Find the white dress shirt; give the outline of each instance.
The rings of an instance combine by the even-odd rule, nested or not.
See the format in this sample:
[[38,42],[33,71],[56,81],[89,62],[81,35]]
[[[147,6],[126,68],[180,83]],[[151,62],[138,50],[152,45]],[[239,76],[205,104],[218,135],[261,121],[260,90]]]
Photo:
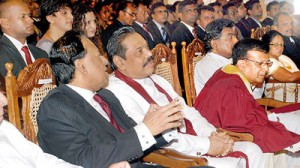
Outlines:
[[82,168],[79,166],[73,165],[52,155],[43,152],[41,148],[35,144],[29,141],[10,123],[4,120],[0,125],[0,168],[58,168]]
[[[216,131],[215,127],[208,123],[206,119],[201,116],[200,113],[193,108],[186,105],[184,100],[174,91],[172,86],[166,80],[161,77],[157,75],[152,75],[151,78],[169,94],[172,99],[178,98],[184,107],[183,111],[187,119],[191,121],[192,125],[198,136],[195,136],[182,133],[177,133],[177,131],[172,130],[166,131],[163,135],[165,138],[169,136],[175,139],[166,147],[176,150],[185,154],[195,156],[204,154],[208,151],[210,144],[208,137],[212,132]],[[137,123],[141,123],[149,108],[150,104],[138,93],[132,88],[124,82],[117,78],[112,74],[110,78],[108,89],[112,91],[120,101],[126,113]],[[159,106],[163,106],[169,104],[167,97],[162,93],[157,90],[153,82],[150,78],[145,78],[147,79],[136,80],[148,93]],[[185,132],[185,128],[180,130]]]
[[27,46],[30,53],[31,59],[33,63],[35,60],[35,58],[34,58],[32,53],[31,53],[30,49],[27,44],[27,41],[25,41],[25,44],[23,44],[19,41],[12,37],[4,33],[3,35],[4,35],[12,42],[19,52],[20,53],[22,57],[25,62],[26,65],[27,63],[25,53],[20,49],[24,46]]
[[[93,92],[89,90],[71,85],[69,84],[66,85],[83,97],[95,110],[99,112],[101,116],[103,116],[106,120],[110,122],[110,120],[107,114],[106,113],[99,104],[99,103],[95,101],[93,97],[96,93]],[[154,144],[156,143],[156,141],[154,137],[152,135],[150,131],[145,124],[141,122],[141,123],[135,126],[134,128],[137,134],[143,151],[144,151],[149,148]]]

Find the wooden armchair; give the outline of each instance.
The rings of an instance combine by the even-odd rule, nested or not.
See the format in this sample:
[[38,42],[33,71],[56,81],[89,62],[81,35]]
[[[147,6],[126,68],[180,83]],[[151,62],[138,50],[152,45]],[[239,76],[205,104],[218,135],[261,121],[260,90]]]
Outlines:
[[184,80],[184,86],[186,97],[187,105],[192,106],[195,100],[197,95],[196,94],[194,83],[194,68],[197,62],[201,60],[206,53],[204,49],[204,43],[200,40],[196,38],[186,47],[186,42],[182,42],[182,61]]
[[178,76],[177,59],[175,45],[176,47],[176,43],[174,42],[171,43],[172,47],[172,50],[163,44],[159,44],[155,46],[152,50],[154,61],[156,67],[154,73],[161,76],[169,82],[173,87],[177,94],[181,96],[182,94],[182,92]]
[[[8,111],[9,121],[16,126],[25,137],[32,142],[37,143],[36,135],[37,131],[37,126],[36,117],[39,106],[42,100],[46,95],[49,91],[56,87],[55,83],[55,79],[52,72],[48,59],[42,58],[44,59],[38,59],[32,64],[24,68],[20,73],[17,79],[12,73],[13,65],[12,63],[6,63],[5,66],[7,70],[7,74],[5,78],[6,88],[6,93],[8,101]],[[21,102],[21,104],[18,103]]]
[[197,157],[187,156],[179,153],[172,150],[163,149],[159,149],[159,150],[153,152],[143,158],[144,161],[151,163],[155,163],[165,167],[169,167],[184,168],[195,166],[206,166],[209,164],[208,163],[207,159],[199,157]]

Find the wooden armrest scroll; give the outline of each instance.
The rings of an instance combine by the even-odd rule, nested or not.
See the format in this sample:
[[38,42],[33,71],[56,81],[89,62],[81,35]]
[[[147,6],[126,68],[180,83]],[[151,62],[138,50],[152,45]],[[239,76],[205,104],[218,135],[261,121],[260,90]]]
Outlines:
[[155,163],[161,165],[161,166],[170,167],[184,168],[194,166],[206,166],[209,164],[208,163],[207,159],[199,157],[188,156],[177,152],[172,150],[163,149],[159,149],[159,150],[153,152],[144,157],[143,160],[146,162]]

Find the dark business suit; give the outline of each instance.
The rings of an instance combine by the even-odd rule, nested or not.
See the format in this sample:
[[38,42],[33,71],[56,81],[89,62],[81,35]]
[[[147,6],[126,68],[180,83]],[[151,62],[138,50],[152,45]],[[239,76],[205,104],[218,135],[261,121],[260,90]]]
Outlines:
[[138,24],[134,22],[133,26],[132,27],[134,28],[137,33],[138,33],[147,41],[149,49],[151,49],[155,47],[155,44],[150,35],[145,31],[143,27],[142,27]]
[[[7,72],[4,64],[10,62],[14,64],[13,73],[14,75],[18,76],[19,72],[25,67],[27,66],[25,62],[20,53],[11,41],[4,35],[2,35],[2,37],[0,39],[0,72],[2,76],[5,76]],[[28,47],[32,55],[35,59],[42,58],[48,58],[48,56],[46,52],[39,48],[30,44],[28,44]]]
[[103,47],[104,50],[107,51],[107,45],[110,38],[116,30],[117,30],[127,25],[124,25],[119,21],[116,19],[112,22],[114,23],[110,25],[101,33],[101,36]]
[[197,26],[196,25],[197,29],[196,27],[196,33],[199,39],[204,42],[205,37],[207,33],[206,34],[206,30],[205,32],[201,27]]
[[160,31],[156,24],[155,24],[153,20],[152,20],[148,22],[147,26],[149,30],[152,35],[154,40],[154,44],[155,46],[160,43],[161,43],[165,44],[170,43],[170,33],[169,29],[165,26],[167,34],[167,41],[164,41],[164,40]]
[[[178,74],[181,86],[183,87],[184,85],[183,73],[182,64],[181,51],[182,47],[181,42],[185,41],[186,42],[186,46],[192,42],[194,38],[193,34],[190,31],[182,22],[179,22],[176,28],[173,32],[171,36],[171,40],[172,42],[175,41],[176,43],[177,62],[178,66]],[[196,26],[196,33],[199,32],[200,27]]]
[[[126,115],[117,98],[110,91],[103,89],[98,93],[109,106],[118,125],[126,131],[121,133],[83,98],[76,92],[64,84],[60,84],[57,88],[53,90],[46,96],[41,105],[37,116],[37,120],[39,129],[37,137],[39,144],[43,150],[73,164],[80,165],[86,168],[102,168],[109,167],[110,164],[124,160],[130,161],[132,167],[139,167],[143,166],[140,161],[139,158],[144,155],[136,133],[133,127],[137,124],[134,121]],[[160,139],[157,139],[160,145],[165,145],[166,141],[160,135]]]
[[290,37],[286,36],[284,36],[283,39],[284,39],[285,47],[283,53],[285,55],[291,58],[297,66],[299,69],[300,67],[300,39],[297,38],[293,36],[292,37],[295,43],[294,43],[290,41]]
[[250,38],[251,34],[251,27],[248,22],[247,22],[245,18],[242,18],[239,22],[234,25],[240,30],[240,31],[244,39],[245,38]]
[[269,18],[270,17],[266,17],[262,22],[262,26],[264,27],[269,26],[271,27],[273,24],[273,19]]
[[249,23],[247,24],[250,25],[250,32],[251,34],[251,29],[257,30],[256,29],[261,26],[251,17],[249,17],[245,20]]

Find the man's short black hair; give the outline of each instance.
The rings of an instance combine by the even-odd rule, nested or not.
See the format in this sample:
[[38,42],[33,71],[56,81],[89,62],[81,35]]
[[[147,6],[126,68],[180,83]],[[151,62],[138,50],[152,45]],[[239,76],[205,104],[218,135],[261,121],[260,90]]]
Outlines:
[[223,7],[222,5],[223,15],[228,15],[228,10],[229,8],[234,6],[235,8],[235,4],[233,3],[229,3],[225,4]]
[[268,3],[266,7],[266,11],[270,11],[273,6],[275,5],[279,5],[279,2],[277,1],[273,1],[269,3]]
[[85,55],[85,50],[81,41],[81,36],[78,32],[72,31],[68,31],[60,38],[53,44],[49,57],[54,76],[55,76],[57,82],[59,83],[68,84],[73,79],[75,70],[75,66],[74,62],[78,59],[82,59]]
[[183,12],[183,8],[188,5],[196,5],[195,1],[191,0],[185,0],[181,2],[180,1],[178,8],[178,12],[181,12],[179,13]]
[[210,6],[204,5],[205,6],[200,5],[202,6],[198,6],[197,11],[198,12],[198,16],[201,16],[203,10],[204,11],[209,11],[214,12],[214,8]]
[[242,60],[247,58],[247,55],[248,51],[259,51],[264,53],[268,53],[269,51],[269,46],[267,45],[263,42],[259,40],[255,39],[250,39],[246,38],[246,39],[241,40],[234,45],[233,50],[232,57],[233,61],[233,65],[236,65],[238,61],[238,60]]
[[249,0],[249,1],[245,3],[245,8],[246,6],[247,11],[250,10],[252,10],[254,4],[256,3],[260,3],[260,1],[258,0]]

